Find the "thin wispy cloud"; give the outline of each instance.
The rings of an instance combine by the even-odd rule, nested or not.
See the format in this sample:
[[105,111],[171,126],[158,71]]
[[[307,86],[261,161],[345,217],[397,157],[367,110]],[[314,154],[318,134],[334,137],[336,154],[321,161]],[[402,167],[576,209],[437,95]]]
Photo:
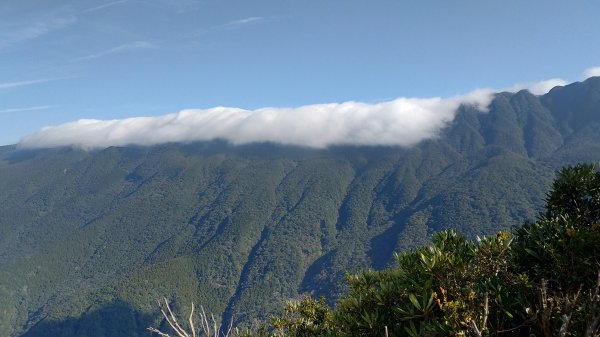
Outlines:
[[56,80],[57,79],[38,79],[34,80],[28,80],[24,81],[8,82],[0,83],[0,89],[8,89],[27,86],[32,85],[43,83]]
[[46,110],[51,109],[57,107],[53,105],[44,105],[42,106],[22,107],[18,108],[14,108],[0,109],[0,114],[11,113],[26,112],[33,111]]
[[80,13],[88,13],[93,12],[115,6],[116,5],[127,3],[132,1],[130,0],[121,0],[119,1],[114,1],[110,2],[100,5],[84,10]]
[[157,45],[146,41],[137,41],[125,44],[124,44],[96,53],[77,58],[73,60],[75,62],[96,59],[113,55],[123,53],[157,48]]
[[6,48],[10,46],[39,38],[54,31],[64,28],[74,23],[76,20],[76,16],[62,16],[60,17],[55,17],[43,18],[28,25],[17,25],[19,26],[5,24],[0,26],[0,49]]
[[249,17],[241,19],[235,20],[222,24],[211,27],[212,31],[213,30],[232,29],[235,28],[252,23],[254,23],[263,20],[263,18],[261,17],[255,16],[253,17]]
[[260,17],[249,17],[244,19],[236,20],[232,21],[226,24],[228,26],[233,26],[242,25],[258,21],[262,20],[262,18]]

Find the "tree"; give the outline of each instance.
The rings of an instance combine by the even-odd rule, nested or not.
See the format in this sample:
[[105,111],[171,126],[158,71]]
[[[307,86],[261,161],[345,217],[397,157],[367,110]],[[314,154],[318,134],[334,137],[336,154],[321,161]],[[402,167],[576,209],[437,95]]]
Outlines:
[[515,230],[515,263],[529,278],[536,286],[536,293],[530,294],[531,312],[534,318],[534,327],[545,336],[590,336],[598,334],[600,322],[600,223],[600,173],[595,165],[580,164],[575,166],[566,167],[559,171],[546,200],[546,212],[541,214],[537,221],[526,224]]
[[547,212],[544,218],[551,218],[559,216],[563,216],[573,220],[579,225],[588,227],[600,223],[600,175],[595,164],[578,164],[580,165],[566,167],[559,171],[556,179],[552,185],[552,188],[546,199],[547,205]]
[[381,336],[387,331],[391,336],[422,336],[457,335],[484,336],[493,331],[516,331],[523,326],[527,316],[523,309],[521,295],[525,280],[511,270],[511,240],[507,232],[500,232],[496,236],[482,239],[475,243],[452,230],[435,234],[431,245],[397,255],[398,266],[380,272],[366,271],[349,278],[350,291],[347,297],[340,301],[334,316],[340,330],[344,335]]
[[274,329],[274,334],[278,336],[302,337],[317,336],[330,336],[335,334],[331,317],[330,310],[322,296],[319,300],[315,300],[306,294],[301,300],[291,300],[287,301],[282,314],[271,319],[271,323]]

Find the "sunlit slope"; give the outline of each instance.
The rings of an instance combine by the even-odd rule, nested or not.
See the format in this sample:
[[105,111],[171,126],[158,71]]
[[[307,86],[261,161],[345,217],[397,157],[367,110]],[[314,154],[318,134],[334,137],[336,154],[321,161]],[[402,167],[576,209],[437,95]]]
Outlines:
[[142,327],[155,316],[155,300],[162,297],[201,302],[209,310],[243,322],[265,317],[285,299],[306,292],[324,294],[331,299],[342,290],[344,273],[366,267],[380,268],[391,262],[393,253],[426,242],[433,231],[452,227],[472,237],[506,229],[534,218],[557,168],[576,162],[596,162],[600,160],[600,78],[594,78],[554,90],[541,98],[526,92],[498,94],[486,114],[464,106],[451,126],[437,138],[410,148],[382,147],[340,147],[318,150],[267,144],[232,146],[220,141],[147,147],[111,148],[90,152],[66,148],[32,151],[0,146],[0,336],[17,336],[28,331],[28,336],[60,335],[95,336],[144,334]]

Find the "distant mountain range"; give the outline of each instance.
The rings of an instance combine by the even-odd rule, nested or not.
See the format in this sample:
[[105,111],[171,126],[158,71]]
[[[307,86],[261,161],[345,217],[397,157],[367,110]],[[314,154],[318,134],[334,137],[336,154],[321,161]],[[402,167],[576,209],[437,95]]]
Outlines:
[[146,327],[157,318],[156,300],[164,297],[177,300],[183,310],[192,300],[228,320],[244,323],[267,317],[284,300],[306,292],[333,300],[344,290],[344,274],[364,267],[381,268],[392,262],[393,253],[427,242],[432,232],[452,227],[473,238],[516,226],[536,217],[556,170],[566,164],[600,161],[600,77],[553,89],[542,97],[526,92],[496,94],[487,113],[463,105],[452,124],[435,140],[427,140],[414,147],[333,147],[322,150],[267,144],[233,146],[221,141],[141,147],[115,147],[88,152],[71,148],[24,150],[11,145],[0,148],[0,336],[147,336]]

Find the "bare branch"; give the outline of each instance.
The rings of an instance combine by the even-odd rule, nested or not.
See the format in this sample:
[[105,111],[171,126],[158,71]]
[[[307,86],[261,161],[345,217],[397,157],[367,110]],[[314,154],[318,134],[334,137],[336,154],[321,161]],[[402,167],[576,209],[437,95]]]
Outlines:
[[207,316],[204,310],[203,306],[201,306],[201,311],[200,316],[203,330],[205,334],[205,336],[210,336],[210,327],[207,318]]
[[147,330],[148,330],[155,333],[159,334],[160,336],[167,337],[172,337],[168,334],[166,334],[157,329],[152,327],[148,327]]
[[486,290],[484,298],[484,314],[482,326],[482,331],[487,329],[487,322],[489,314],[489,294]]
[[481,332],[477,326],[477,325],[474,319],[472,319],[470,320],[471,328],[472,328],[474,332],[477,337],[482,337],[482,333]]
[[589,336],[593,336],[598,329],[600,325],[600,311],[598,305],[600,302],[600,268],[598,272],[596,288],[593,295],[592,300],[592,305],[596,312],[592,320],[588,322],[584,336],[588,337]]
[[232,319],[230,321],[227,332],[225,335],[225,337],[227,337],[231,336],[233,325],[233,316]]
[[193,301],[191,304],[191,308],[189,318],[188,320],[189,326],[192,332],[192,336],[195,337],[196,337],[196,331],[195,326],[193,322],[194,305]]
[[[196,330],[193,317],[194,317],[195,307],[193,303],[192,303],[190,312],[188,317],[188,321],[191,332],[191,334],[181,327],[178,323],[175,315],[171,309],[169,304],[166,298],[164,298],[164,304],[158,301],[160,310],[164,318],[169,325],[176,333],[178,337],[196,337],[203,334]],[[199,315],[201,328],[205,337],[221,337],[221,333],[220,326],[213,314],[211,314],[210,323],[203,306],[201,304]],[[222,337],[230,337],[234,335],[233,326],[233,319],[229,324],[227,332]],[[153,327],[149,327],[148,330],[161,336],[162,337],[171,337],[171,336]]]
[[174,330],[182,337],[189,337],[189,336],[186,332],[177,322],[176,316],[173,313],[168,303],[166,298],[164,298],[165,304],[168,311],[170,315],[171,319],[170,321],[168,320],[169,323]]
[[220,328],[217,327],[217,323],[215,319],[213,314],[211,312],[211,319],[213,324],[214,332],[214,337],[219,337]]

